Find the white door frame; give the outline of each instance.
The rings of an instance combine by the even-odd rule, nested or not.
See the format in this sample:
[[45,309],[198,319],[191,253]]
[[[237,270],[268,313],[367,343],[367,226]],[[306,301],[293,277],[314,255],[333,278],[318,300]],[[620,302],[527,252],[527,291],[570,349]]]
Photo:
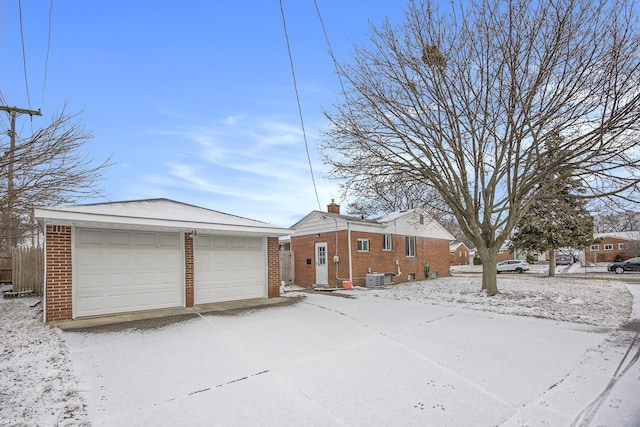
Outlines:
[[315,261],[316,273],[315,271],[316,279],[316,284],[321,285],[328,285],[328,265],[327,242],[315,242]]

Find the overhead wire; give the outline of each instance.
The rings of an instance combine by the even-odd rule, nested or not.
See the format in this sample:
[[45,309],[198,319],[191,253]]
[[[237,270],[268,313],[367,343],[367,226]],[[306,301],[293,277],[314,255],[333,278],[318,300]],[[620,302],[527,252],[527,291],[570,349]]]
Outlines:
[[344,83],[343,84],[342,74],[340,71],[340,67],[337,61],[332,48],[324,22],[323,18],[318,5],[317,0],[313,0],[317,13],[322,30],[327,44],[329,54],[334,66],[335,71],[338,77],[342,93],[345,99],[348,108],[350,108]]
[[312,181],[316,199],[320,212],[322,209],[319,197],[314,173],[312,163],[309,147],[304,124],[304,120],[297,83],[294,64],[287,29],[284,9],[282,0],[279,0],[281,14],[288,55],[289,59],[297,105],[300,119],[306,153]]
[[19,15],[20,33],[21,40],[23,61],[23,65],[25,84],[27,99],[29,109],[31,109],[31,105],[29,89],[28,80],[27,65],[26,52],[24,38],[23,20],[21,0],[18,0]]
[[50,51],[51,41],[52,16],[53,6],[54,0],[50,0],[50,4],[48,16],[48,26],[47,43],[47,47],[45,59],[44,70],[44,75],[42,93],[42,104],[44,107],[45,93],[46,85],[47,81],[48,63]]

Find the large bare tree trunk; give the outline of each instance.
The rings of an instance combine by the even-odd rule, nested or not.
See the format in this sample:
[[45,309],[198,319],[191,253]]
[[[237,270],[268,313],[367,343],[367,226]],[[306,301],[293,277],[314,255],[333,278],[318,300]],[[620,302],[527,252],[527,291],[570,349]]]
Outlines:
[[482,261],[483,268],[482,277],[482,289],[486,291],[487,296],[493,296],[498,293],[497,282],[497,271],[496,267],[497,261],[497,251],[488,249],[482,249],[478,248],[478,252]]

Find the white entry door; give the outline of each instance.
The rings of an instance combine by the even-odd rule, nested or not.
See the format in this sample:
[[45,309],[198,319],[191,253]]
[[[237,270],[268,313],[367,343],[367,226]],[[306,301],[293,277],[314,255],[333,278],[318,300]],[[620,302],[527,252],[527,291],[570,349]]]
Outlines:
[[327,252],[327,242],[319,242],[315,244],[315,254],[316,276],[316,284],[321,285],[328,285],[328,275]]

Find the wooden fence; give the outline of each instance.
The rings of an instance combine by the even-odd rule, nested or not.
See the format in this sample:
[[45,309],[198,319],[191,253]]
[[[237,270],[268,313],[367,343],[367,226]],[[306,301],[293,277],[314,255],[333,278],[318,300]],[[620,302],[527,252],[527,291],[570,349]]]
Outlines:
[[[32,247],[30,248],[17,248],[12,250],[11,254],[0,254],[0,274],[3,274],[1,282],[6,283],[11,283],[13,292],[18,293],[31,290],[34,294],[41,295],[43,290],[44,270],[44,253],[42,248]],[[5,267],[8,263],[9,267]]]
[[295,276],[294,263],[294,255],[293,251],[280,251],[280,270],[281,282],[283,282],[287,285],[293,285]]
[[0,283],[12,283],[12,257],[10,253],[0,253]]

